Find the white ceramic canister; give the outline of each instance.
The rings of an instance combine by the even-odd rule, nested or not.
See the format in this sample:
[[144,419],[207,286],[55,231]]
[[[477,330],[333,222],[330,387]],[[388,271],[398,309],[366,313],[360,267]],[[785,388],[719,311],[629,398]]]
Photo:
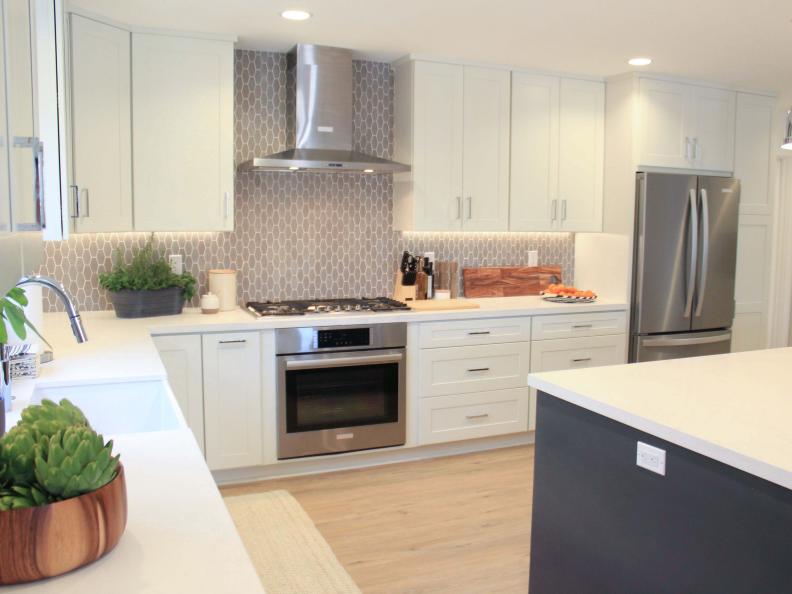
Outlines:
[[237,288],[236,281],[237,271],[230,269],[213,269],[208,271],[208,278],[209,292],[217,296],[219,300],[219,305],[220,311],[231,311],[237,308]]
[[200,302],[201,312],[204,314],[214,314],[219,312],[220,306],[220,301],[217,295],[210,292],[201,297]]

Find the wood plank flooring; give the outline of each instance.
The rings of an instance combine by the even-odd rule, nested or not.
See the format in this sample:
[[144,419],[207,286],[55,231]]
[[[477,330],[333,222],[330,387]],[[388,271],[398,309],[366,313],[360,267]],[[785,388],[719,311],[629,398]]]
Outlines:
[[221,488],[223,495],[228,496],[286,488],[300,502],[341,562],[365,594],[525,594],[528,589],[532,487],[534,452],[533,445],[373,468],[275,480]]

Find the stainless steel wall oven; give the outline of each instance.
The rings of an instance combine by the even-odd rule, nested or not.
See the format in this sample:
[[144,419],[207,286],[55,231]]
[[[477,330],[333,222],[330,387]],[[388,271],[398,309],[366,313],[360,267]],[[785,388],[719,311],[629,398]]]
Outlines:
[[406,323],[294,328],[276,330],[276,343],[278,366],[278,459],[284,459],[400,445],[405,443],[406,430],[405,413],[405,363]]

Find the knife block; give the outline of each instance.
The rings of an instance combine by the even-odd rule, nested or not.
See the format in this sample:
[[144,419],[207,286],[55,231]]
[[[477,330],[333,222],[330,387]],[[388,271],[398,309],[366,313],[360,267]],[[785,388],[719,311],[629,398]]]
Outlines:
[[402,285],[402,272],[400,271],[395,274],[394,284],[393,299],[397,301],[408,302],[421,299],[425,299],[425,290],[422,298],[419,288],[420,276],[426,276],[422,273],[419,273],[415,285],[409,286]]

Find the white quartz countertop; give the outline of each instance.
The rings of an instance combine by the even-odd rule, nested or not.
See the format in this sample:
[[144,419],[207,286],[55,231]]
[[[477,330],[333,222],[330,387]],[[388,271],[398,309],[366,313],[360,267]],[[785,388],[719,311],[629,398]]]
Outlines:
[[792,490],[792,348],[778,349],[607,367],[530,374],[528,382],[531,386],[586,409]]

